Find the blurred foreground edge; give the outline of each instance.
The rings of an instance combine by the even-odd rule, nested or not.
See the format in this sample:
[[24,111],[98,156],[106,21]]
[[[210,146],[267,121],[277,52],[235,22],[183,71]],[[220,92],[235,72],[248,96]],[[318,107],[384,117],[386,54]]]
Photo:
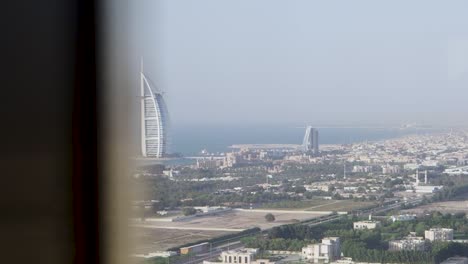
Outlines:
[[[0,190],[0,245],[2,249],[1,263],[37,263],[58,264],[129,263],[127,252],[131,243],[128,236],[126,206],[128,199],[127,170],[126,147],[127,97],[128,85],[126,59],[126,40],[119,34],[126,34],[126,1],[50,0],[41,1],[21,0],[4,3],[2,10],[2,59],[0,119],[2,123],[0,138],[1,151],[0,156],[1,179]],[[115,42],[116,38],[121,38],[121,43]]]

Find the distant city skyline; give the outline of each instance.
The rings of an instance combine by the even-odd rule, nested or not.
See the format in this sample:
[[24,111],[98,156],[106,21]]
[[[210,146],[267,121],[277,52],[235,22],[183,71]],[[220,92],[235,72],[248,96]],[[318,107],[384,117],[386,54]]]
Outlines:
[[381,2],[367,1],[340,2],[326,1],[236,1],[155,1],[144,0],[130,3],[132,18],[131,57],[136,65],[140,56],[145,56],[145,67],[156,84],[167,93],[167,101],[171,111],[171,119],[174,124],[276,124],[291,123],[300,124],[389,123],[420,122],[430,124],[466,124],[468,89],[468,17],[464,14],[468,7],[468,2],[402,1]]

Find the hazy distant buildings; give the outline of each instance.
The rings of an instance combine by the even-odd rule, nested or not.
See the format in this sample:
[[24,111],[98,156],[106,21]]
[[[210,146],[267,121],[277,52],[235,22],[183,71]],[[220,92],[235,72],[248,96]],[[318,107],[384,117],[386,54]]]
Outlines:
[[391,165],[387,164],[387,165],[382,166],[382,173],[385,174],[397,174],[401,172],[401,167],[397,165]]
[[404,166],[403,166],[405,170],[415,170],[420,168],[421,166],[420,164],[414,163],[406,163],[408,164],[404,164]]
[[232,167],[236,165],[239,161],[239,158],[236,153],[226,153],[226,155],[224,159],[224,166],[227,167]]
[[[414,186],[414,192],[419,193],[434,193],[439,191],[444,187],[442,186]],[[407,192],[412,192],[412,190],[407,190]]]
[[318,130],[314,128],[311,126],[307,126],[306,129],[303,141],[302,148],[304,152],[307,152],[317,154],[319,153],[319,137]]
[[444,170],[444,173],[450,175],[468,175],[468,166],[463,166],[465,167],[452,168],[448,168]]
[[141,131],[141,155],[144,157],[161,158],[166,155],[167,147],[167,132],[168,114],[166,105],[161,92],[152,87],[142,70],[140,73],[140,95],[141,113],[140,117]]
[[215,169],[222,166],[224,164],[224,160],[222,159],[216,159],[212,157],[207,157],[205,158],[197,159],[196,166],[197,168],[202,169]]
[[352,172],[357,173],[367,173],[372,172],[372,166],[364,166],[357,165],[353,166]]

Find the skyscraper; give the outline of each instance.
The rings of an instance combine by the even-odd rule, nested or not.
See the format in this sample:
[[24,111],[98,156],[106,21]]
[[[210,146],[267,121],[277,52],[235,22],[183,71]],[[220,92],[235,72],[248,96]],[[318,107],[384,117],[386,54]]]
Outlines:
[[319,139],[318,130],[314,128],[311,126],[307,126],[306,129],[303,141],[302,148],[304,152],[308,152],[309,153],[311,152],[315,154],[318,154],[319,150]]
[[143,72],[143,67],[141,67],[140,78],[140,83],[141,113],[140,117],[141,129],[141,153],[143,157],[161,158],[166,155],[167,147],[167,133],[168,113],[162,92],[151,85],[150,82]]

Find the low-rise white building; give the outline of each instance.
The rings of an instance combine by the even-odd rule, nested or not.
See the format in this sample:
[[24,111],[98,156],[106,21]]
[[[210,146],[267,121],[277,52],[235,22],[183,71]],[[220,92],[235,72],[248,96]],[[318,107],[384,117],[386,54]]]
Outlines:
[[321,184],[323,185],[316,184],[318,185],[304,185],[305,189],[308,191],[320,191],[329,192],[331,190],[331,186],[327,184]]
[[463,166],[465,167],[449,168],[445,169],[444,172],[445,174],[452,175],[468,175],[468,166]]
[[255,261],[255,256],[258,252],[258,249],[250,248],[244,248],[242,249],[224,251],[221,253],[221,257],[222,263],[226,263],[233,264],[231,263],[242,264],[250,264]]
[[369,229],[373,229],[377,228],[381,226],[381,222],[379,221],[369,220],[365,220],[367,221],[362,221],[354,222],[353,224],[353,228],[357,230]]
[[422,186],[416,185],[412,187],[414,187],[414,190],[412,189],[407,190],[407,192],[413,192],[413,191],[417,193],[435,193],[439,191],[444,187],[442,186],[428,186],[430,185]]
[[453,240],[453,229],[447,228],[432,228],[430,229],[425,231],[425,239],[429,240],[430,241],[446,241]]
[[222,252],[220,258],[221,262],[217,261],[216,262],[210,261],[203,261],[203,264],[217,264],[221,263],[226,264],[276,264],[268,259],[256,259],[256,255],[257,255],[259,250],[254,248],[243,248],[239,249],[225,251]]
[[401,172],[401,167],[397,165],[390,165],[386,164],[388,165],[382,166],[382,173],[385,174],[397,174]]
[[302,248],[302,257],[315,263],[329,263],[329,262],[340,258],[341,252],[341,248],[340,239],[337,237],[327,237],[323,238],[321,243],[313,244],[309,245],[306,247]]
[[416,215],[414,214],[406,214],[402,215],[394,215],[389,218],[393,221],[391,222],[402,221],[409,221],[414,220],[416,219]]
[[347,186],[343,187],[343,190],[347,192],[353,192],[357,191],[359,187],[355,186]]
[[422,166],[416,163],[407,163],[409,164],[405,164],[404,167],[405,170],[415,170],[420,168]]
[[355,165],[357,166],[353,166],[352,172],[357,173],[367,173],[372,172],[372,166],[363,166]]

